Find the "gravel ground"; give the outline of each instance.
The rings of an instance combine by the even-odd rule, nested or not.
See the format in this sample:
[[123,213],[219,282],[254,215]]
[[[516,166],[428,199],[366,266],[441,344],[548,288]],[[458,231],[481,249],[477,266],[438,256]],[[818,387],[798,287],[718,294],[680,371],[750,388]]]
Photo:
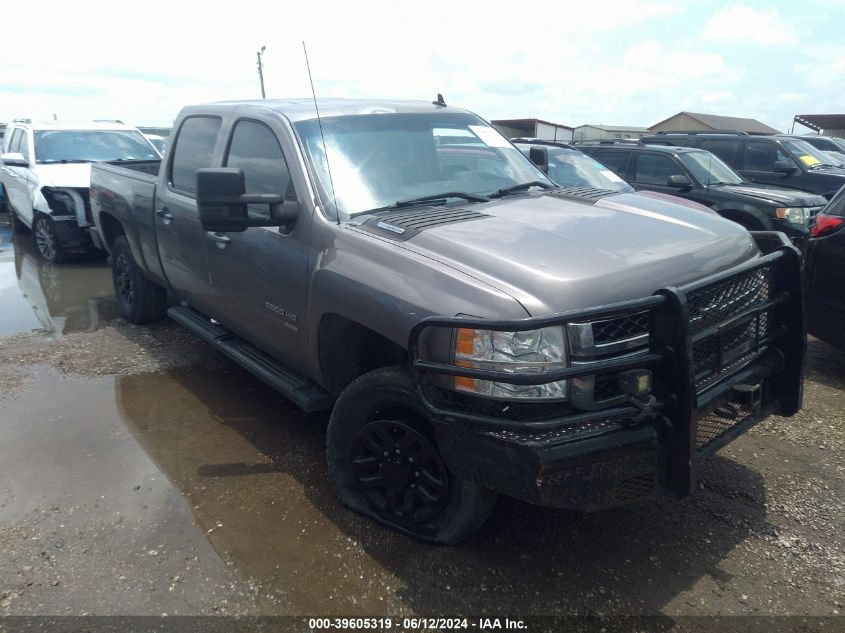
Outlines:
[[810,342],[804,411],[792,419],[772,418],[733,443],[703,465],[698,492],[682,502],[664,501],[591,514],[570,513],[502,499],[490,521],[472,541],[453,548],[423,546],[342,509],[327,483],[323,453],[325,417],[305,415],[176,325],[166,322],[144,329],[117,320],[99,331],[51,338],[37,332],[0,339],[0,416],[4,432],[0,456],[0,614],[343,614],[347,615],[477,613],[625,615],[840,615],[845,607],[845,354],[818,341]]

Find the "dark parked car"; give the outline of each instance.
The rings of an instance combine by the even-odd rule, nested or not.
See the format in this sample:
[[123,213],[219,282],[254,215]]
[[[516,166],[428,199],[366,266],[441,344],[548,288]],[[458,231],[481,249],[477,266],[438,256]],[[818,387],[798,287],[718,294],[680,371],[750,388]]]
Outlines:
[[711,209],[694,201],[673,195],[647,190],[638,191],[607,166],[573,146],[566,143],[533,138],[512,138],[512,142],[553,181],[565,188],[587,188],[624,193],[631,193],[660,199],[687,207],[710,213],[714,213]]
[[776,135],[766,136],[741,133],[672,132],[668,131],[641,138],[644,143],[660,145],[669,145],[700,148],[715,154],[750,182],[768,184],[821,194],[828,200],[845,184],[845,169],[837,168],[826,155],[801,138],[787,135]]
[[[328,470],[340,498],[351,508],[422,539],[450,544],[468,536],[486,520],[498,492],[544,505],[592,509],[667,495],[682,497],[693,492],[700,461],[772,413],[790,416],[800,408],[804,342],[800,255],[780,232],[751,233],[717,216],[638,194],[555,185],[498,131],[472,113],[441,102],[334,100],[320,102],[321,121],[311,100],[265,100],[186,107],[179,115],[164,161],[99,163],[91,167],[91,207],[110,255],[121,314],[138,324],[168,315],[308,411],[331,410],[327,434]],[[168,309],[168,290],[179,302]]]
[[821,196],[775,186],[749,183],[712,153],[698,149],[659,145],[648,145],[635,141],[599,141],[578,143],[578,148],[611,168],[638,189],[656,191],[682,197],[706,206],[751,230],[775,230],[782,231],[802,246],[806,240],[815,217],[827,201]]
[[845,350],[845,186],[830,202],[818,217],[808,249],[806,265],[807,314],[808,330],[814,336]]

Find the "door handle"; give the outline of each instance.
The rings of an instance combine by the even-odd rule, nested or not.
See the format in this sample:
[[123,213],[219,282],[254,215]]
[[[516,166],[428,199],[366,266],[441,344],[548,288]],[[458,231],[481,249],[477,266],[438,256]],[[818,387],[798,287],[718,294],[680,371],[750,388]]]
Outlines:
[[164,225],[168,225],[173,221],[173,215],[169,211],[167,207],[163,207],[162,209],[156,211],[157,216],[162,219]]
[[206,232],[209,239],[215,242],[218,248],[223,249],[230,243],[230,239],[228,236],[213,232]]

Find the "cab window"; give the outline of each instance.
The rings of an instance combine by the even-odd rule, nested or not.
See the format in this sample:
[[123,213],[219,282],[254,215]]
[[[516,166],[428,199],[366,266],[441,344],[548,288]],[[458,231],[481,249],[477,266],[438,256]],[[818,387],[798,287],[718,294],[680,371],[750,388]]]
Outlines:
[[778,161],[786,161],[793,165],[794,162],[776,143],[763,141],[752,141],[747,141],[745,156],[744,169],[751,171],[770,172],[775,172],[775,163]]
[[[252,194],[274,194],[294,197],[290,172],[287,165],[281,148],[274,132],[264,124],[248,120],[242,120],[237,123],[233,132],[224,166],[243,169],[246,192]],[[268,205],[248,205],[250,214],[269,217]]]
[[735,164],[737,154],[740,144],[739,140],[719,139],[704,139],[699,143],[697,147],[708,151],[717,156],[729,165]]
[[626,174],[627,170],[629,156],[629,152],[616,150],[600,150],[595,152],[595,157],[602,163],[624,178]]
[[191,194],[196,192],[196,171],[201,168],[211,167],[213,151],[221,124],[221,119],[217,117],[199,116],[186,118],[182,124],[176,139],[172,157],[170,178],[172,187]]
[[673,160],[665,155],[647,154],[640,154],[637,158],[634,182],[638,183],[661,186],[667,186],[669,182],[669,178],[674,175],[685,175],[683,169]]

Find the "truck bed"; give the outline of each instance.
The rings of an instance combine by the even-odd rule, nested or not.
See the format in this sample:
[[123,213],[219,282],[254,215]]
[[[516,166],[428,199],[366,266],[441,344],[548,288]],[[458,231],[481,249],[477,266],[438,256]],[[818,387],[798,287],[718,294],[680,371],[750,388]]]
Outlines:
[[[161,160],[148,160],[128,161],[124,160],[116,161],[108,161],[97,163],[98,166],[114,173],[139,177],[143,180],[156,181],[160,170]],[[128,174],[126,172],[132,172]]]
[[137,261],[157,283],[164,284],[164,279],[157,252],[155,229],[154,200],[161,160],[146,161],[118,161],[93,163],[91,167],[91,206],[94,220],[103,242],[108,247],[112,236],[100,215],[106,213],[123,227]]

